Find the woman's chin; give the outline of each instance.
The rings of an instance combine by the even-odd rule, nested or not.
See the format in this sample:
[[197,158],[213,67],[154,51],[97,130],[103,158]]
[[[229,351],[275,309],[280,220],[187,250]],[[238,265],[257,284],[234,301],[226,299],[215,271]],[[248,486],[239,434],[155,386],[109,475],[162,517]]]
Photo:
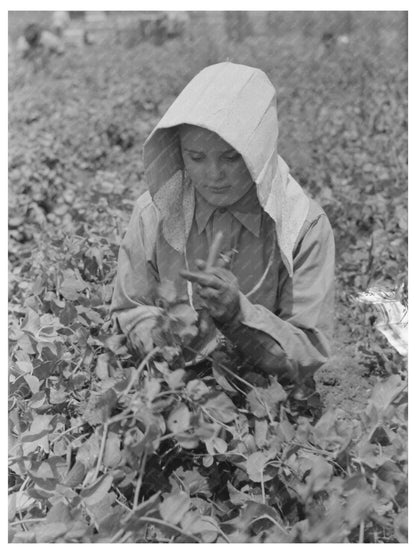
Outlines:
[[210,204],[217,207],[226,207],[231,205],[237,201],[228,195],[222,192],[214,193],[210,192],[208,193],[201,193],[205,200]]

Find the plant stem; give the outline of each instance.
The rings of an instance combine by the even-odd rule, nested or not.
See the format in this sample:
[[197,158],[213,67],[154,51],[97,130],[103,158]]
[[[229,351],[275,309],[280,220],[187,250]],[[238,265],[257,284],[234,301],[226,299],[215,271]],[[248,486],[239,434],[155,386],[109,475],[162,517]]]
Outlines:
[[226,542],[230,544],[231,542],[228,538],[226,534],[221,530],[219,526],[217,526],[217,529],[219,533],[224,539]]
[[17,521],[11,522],[8,524],[11,526],[28,524],[29,523],[37,523],[45,521],[46,518],[33,518],[31,519],[25,519]]
[[128,513],[132,512],[132,510],[117,498],[115,498],[115,502],[125,509]]
[[82,365],[86,357],[87,353],[87,349],[86,348],[83,354],[80,358],[80,359],[72,371],[73,374],[75,374]]
[[364,532],[365,528],[364,524],[364,520],[361,520],[360,524],[359,535],[359,543],[364,543]]
[[60,439],[67,434],[74,430],[79,428],[86,424],[86,422],[84,421],[74,426],[61,433],[56,437],[50,441],[50,445],[54,444],[56,441]]
[[30,477],[28,477],[30,476],[26,477],[21,486],[19,490],[19,492],[23,491],[29,482],[30,481]]
[[125,529],[121,529],[113,536],[109,542],[112,543],[114,543],[118,541],[123,535],[125,531],[123,530]]
[[176,390],[170,390],[168,391],[163,391],[154,396],[153,401],[158,398],[169,395],[177,395],[180,393]]
[[136,485],[135,493],[134,494],[133,507],[133,511],[137,510],[140,491],[143,479],[144,472],[147,456],[147,450],[145,450],[141,461],[140,471]]
[[142,371],[149,361],[160,351],[159,347],[155,347],[149,352],[141,362],[136,370],[132,372],[130,380],[126,388],[122,393],[122,394],[126,395],[130,391],[134,384],[137,379],[139,378]]
[[97,463],[93,477],[93,482],[97,479],[101,464],[104,452],[107,435],[108,429],[108,423],[103,424],[103,434],[98,458]]
[[266,504],[266,500],[265,489],[264,480],[263,469],[264,469],[262,466],[261,470],[260,475],[261,473],[261,486],[262,498],[263,504]]
[[275,525],[282,531],[286,534],[289,532],[279,523],[279,522],[269,515],[267,514],[265,514],[251,521],[251,525],[252,524],[262,519],[267,519],[271,521]]
[[124,543],[131,537],[132,533],[131,531],[128,531],[122,538],[119,542],[122,543]]
[[[243,383],[249,388],[254,390],[255,386],[251,384],[221,363],[215,361],[212,357],[212,356],[207,355],[204,359],[217,363],[218,367],[219,367],[231,375],[236,379]],[[191,348],[188,344],[187,348],[195,354],[199,354],[198,350]],[[245,396],[247,396],[245,392],[241,391]]]
[[227,430],[229,430],[231,433],[233,430],[233,428],[218,420],[207,411],[207,409],[202,406],[201,407],[202,412],[214,422],[221,426]]
[[140,520],[145,522],[152,523],[158,525],[164,526],[182,535],[190,538],[194,540],[195,542],[200,543],[201,541],[195,536],[191,534],[188,534],[178,527],[174,525],[158,519],[156,518],[149,517],[145,516],[147,517],[141,517]]

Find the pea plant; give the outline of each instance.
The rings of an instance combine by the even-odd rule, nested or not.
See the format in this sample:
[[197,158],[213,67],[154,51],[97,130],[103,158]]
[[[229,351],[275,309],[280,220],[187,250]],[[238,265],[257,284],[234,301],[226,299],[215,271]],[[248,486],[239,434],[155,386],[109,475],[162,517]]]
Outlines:
[[[67,238],[52,251],[44,252],[32,270],[37,274],[22,308],[16,309],[10,330],[11,375],[9,405],[10,438],[9,517],[11,542],[328,542],[406,541],[407,469],[407,384],[398,374],[379,382],[359,419],[351,420],[339,408],[326,411],[316,422],[306,387],[282,387],[277,378],[254,375],[226,341],[207,359],[194,366],[185,363],[184,353],[198,333],[198,314],[187,304],[177,299],[172,286],[161,287],[159,304],[163,309],[154,336],[155,347],[142,357],[130,348],[124,336],[115,334],[105,306],[112,289],[101,277],[105,259],[97,263],[93,246],[84,239]],[[95,285],[91,284],[90,261],[95,260]],[[53,273],[47,270],[51,258],[55,260]]]

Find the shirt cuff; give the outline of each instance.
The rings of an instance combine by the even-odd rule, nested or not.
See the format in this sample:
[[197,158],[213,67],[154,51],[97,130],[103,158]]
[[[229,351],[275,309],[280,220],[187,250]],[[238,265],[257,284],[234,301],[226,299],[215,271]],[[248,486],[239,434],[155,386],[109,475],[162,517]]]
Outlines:
[[262,318],[262,310],[255,305],[251,303],[243,293],[239,291],[240,308],[236,315],[230,320],[219,325],[223,328],[231,331],[238,330],[242,325],[268,332],[264,328],[264,314]]
[[125,335],[129,335],[129,334],[135,327],[140,322],[150,318],[155,318],[161,313],[161,309],[154,306],[144,305],[114,313],[112,317],[117,320],[121,329]]

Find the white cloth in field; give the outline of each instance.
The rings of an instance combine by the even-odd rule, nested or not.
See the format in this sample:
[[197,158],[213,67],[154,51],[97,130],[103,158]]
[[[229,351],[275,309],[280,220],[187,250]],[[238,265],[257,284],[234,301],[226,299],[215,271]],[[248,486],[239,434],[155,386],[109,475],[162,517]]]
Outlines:
[[385,287],[375,286],[364,292],[360,293],[357,297],[358,302],[373,305],[376,310],[378,315],[375,326],[386,338],[393,347],[403,356],[408,356],[408,308],[402,304],[400,291],[391,291]]

